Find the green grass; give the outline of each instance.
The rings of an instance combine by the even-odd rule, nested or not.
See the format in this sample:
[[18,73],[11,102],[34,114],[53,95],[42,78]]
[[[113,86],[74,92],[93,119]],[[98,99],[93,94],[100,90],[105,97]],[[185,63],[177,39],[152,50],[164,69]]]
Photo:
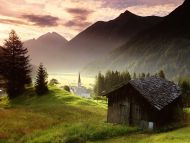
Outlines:
[[[186,128],[177,129],[177,130],[165,133],[155,134],[135,134],[131,136],[127,136],[111,139],[104,141],[104,143],[189,143],[190,141],[190,127],[186,127]],[[97,141],[96,143],[101,143],[101,141]]]
[[[115,125],[106,123],[107,104],[105,100],[98,101],[91,99],[84,99],[57,88],[50,87],[50,92],[46,95],[40,97],[36,95],[33,89],[28,89],[26,93],[10,102],[5,98],[0,99],[0,143],[87,143],[103,143],[101,142],[110,143],[161,143],[186,143],[190,142],[190,127],[186,127],[165,133],[144,133],[136,128],[133,128],[121,125]],[[190,109],[185,109],[186,112],[190,113]]]
[[48,94],[40,97],[36,95],[33,89],[29,89],[25,94],[17,98],[10,102],[5,98],[1,99],[0,106],[0,142],[7,143],[13,143],[17,142],[22,143],[33,143],[56,142],[68,142],[73,139],[94,140],[98,140],[108,138],[115,136],[126,134],[136,131],[136,129],[127,127],[123,127],[118,125],[116,126],[106,123],[106,114],[107,106],[106,101],[97,102],[97,101],[90,99],[84,99],[57,88],[51,88]]

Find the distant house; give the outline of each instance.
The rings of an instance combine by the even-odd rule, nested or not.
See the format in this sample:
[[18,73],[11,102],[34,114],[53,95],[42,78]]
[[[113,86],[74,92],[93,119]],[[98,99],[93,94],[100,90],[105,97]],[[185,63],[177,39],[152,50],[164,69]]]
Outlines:
[[79,72],[78,82],[78,86],[73,86],[69,88],[71,88],[71,92],[81,97],[88,98],[90,98],[90,92],[85,88],[87,87],[82,86],[81,77]]
[[143,79],[131,80],[130,82],[121,84],[116,88],[104,94],[108,99],[108,113],[107,118],[108,122],[113,123],[118,123],[132,125],[136,125],[140,126],[144,128],[151,128],[158,127],[167,123],[173,121],[176,114],[176,110],[180,105],[180,88],[175,84],[162,78],[156,77],[150,77]]

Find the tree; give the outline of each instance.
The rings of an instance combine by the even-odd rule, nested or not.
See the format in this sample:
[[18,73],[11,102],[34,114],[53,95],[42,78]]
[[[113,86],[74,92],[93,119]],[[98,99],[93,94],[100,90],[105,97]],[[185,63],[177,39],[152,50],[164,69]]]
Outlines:
[[38,69],[37,74],[35,85],[35,88],[36,92],[38,95],[42,95],[48,92],[48,85],[47,87],[48,81],[47,80],[48,76],[47,72],[43,65],[44,64],[40,64]]
[[134,71],[133,78],[133,79],[137,79],[136,73]]
[[58,80],[53,78],[53,79],[50,80],[49,85],[54,86],[54,85],[58,85],[59,84]]
[[105,84],[104,76],[104,74],[103,76],[100,72],[96,78],[96,83],[94,89],[95,95],[98,96],[102,94],[102,93],[105,89],[105,85],[104,82]]
[[146,77],[150,77],[151,76],[149,72],[148,74],[147,72]]
[[9,35],[9,37],[5,42],[2,49],[2,53],[0,61],[1,61],[0,65],[0,69],[1,75],[5,78],[6,82],[6,83],[5,87],[7,92],[10,99],[15,97],[23,93],[25,89],[25,85],[31,83],[31,79],[30,75],[31,71],[31,66],[29,63],[29,57],[27,54],[28,52],[26,48],[22,46],[24,45],[23,44],[18,36],[14,30],[12,30]]
[[187,81],[179,81],[179,85],[181,89],[182,97],[182,103],[184,107],[190,107],[190,83]]
[[117,71],[107,71],[105,75],[104,75],[100,73],[98,75],[96,78],[96,82],[94,88],[95,95],[97,96],[101,95],[103,91],[107,92],[114,88],[114,87],[119,85],[120,84],[124,82],[127,82],[131,80],[131,76],[129,72],[127,70],[121,73]]
[[63,87],[65,91],[70,92],[70,87],[67,85],[66,85]]
[[158,76],[165,79],[165,74],[163,70],[160,70],[158,74]]

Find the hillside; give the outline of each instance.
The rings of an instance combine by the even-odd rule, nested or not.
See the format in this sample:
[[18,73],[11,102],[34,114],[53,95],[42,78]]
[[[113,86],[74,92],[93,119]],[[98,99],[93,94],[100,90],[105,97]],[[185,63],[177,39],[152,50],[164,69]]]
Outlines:
[[[190,131],[190,127],[184,127],[186,128],[177,129],[177,130],[165,133],[153,134],[136,134],[131,136],[119,137],[113,139],[105,140],[104,143],[127,143],[125,142],[134,143],[189,143],[190,141],[190,135],[188,134]],[[98,142],[93,142],[96,143],[102,143],[102,141],[96,141]],[[93,143],[91,142],[90,142],[88,143]]]
[[63,71],[62,62],[64,61],[64,57],[65,49],[64,47],[65,45],[68,41],[63,37],[57,33],[53,32],[51,33],[47,33],[43,35],[36,39],[29,40],[24,42],[24,46],[28,48],[29,54],[31,59],[31,63],[34,65],[39,65],[40,62],[42,62],[47,68],[50,72]]
[[152,16],[148,17],[144,17],[138,16],[128,11],[126,11],[120,15],[116,18],[108,22],[100,21],[97,22],[80,33],[70,41],[68,42],[66,46],[68,50],[68,54],[67,54],[71,64],[68,68],[72,68],[75,70],[80,69],[87,64],[92,61],[106,54],[112,50],[122,45],[127,41],[128,41],[135,35],[140,31],[144,30],[150,27],[163,20],[161,19],[163,18]]
[[183,4],[172,12],[167,16],[163,18],[163,21],[148,29],[141,31],[122,46],[113,51],[106,56],[101,59],[94,62],[85,67],[85,71],[98,71],[102,69],[104,71],[109,69],[118,70],[123,70],[127,68],[130,72],[149,72],[154,73],[162,68],[166,72],[168,77],[171,78],[182,76],[186,76],[190,74],[189,64],[190,60],[189,56],[190,50],[190,39],[189,41],[190,33],[189,25],[190,11],[190,4],[189,0],[186,0]]
[[125,142],[127,141],[136,142],[138,141],[143,143],[149,141],[153,143],[161,142],[164,140],[168,143],[172,142],[181,143],[186,143],[190,141],[189,131],[190,127],[189,126],[173,131],[159,134],[155,133],[147,133],[143,132],[136,128],[122,125],[114,125],[106,123],[107,106],[105,101],[95,101],[91,99],[84,99],[71,94],[58,88],[52,87],[49,94],[43,96],[37,97],[33,89],[29,89],[26,93],[10,102],[5,98],[0,98],[0,121],[1,125],[0,132],[0,142],[5,143],[13,143],[17,142],[22,143],[46,143],[44,142],[53,143],[75,143],[96,142],[100,143]]

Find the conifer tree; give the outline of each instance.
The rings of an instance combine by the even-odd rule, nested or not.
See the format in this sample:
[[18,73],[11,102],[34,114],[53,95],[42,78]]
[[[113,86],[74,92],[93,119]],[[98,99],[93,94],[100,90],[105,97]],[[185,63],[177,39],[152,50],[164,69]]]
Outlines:
[[35,84],[35,88],[36,92],[38,95],[42,95],[48,92],[48,84],[47,86],[48,82],[47,80],[48,76],[47,72],[46,70],[43,65],[44,64],[40,64],[37,72],[37,75]]
[[25,85],[31,83],[30,72],[31,74],[31,66],[29,63],[29,57],[27,54],[28,52],[26,48],[22,46],[24,45],[23,44],[18,36],[14,30],[12,30],[9,35],[9,37],[5,42],[3,46],[1,59],[0,68],[1,73],[6,80],[6,84],[5,87],[7,92],[10,99],[15,97],[24,92],[25,88]]
[[134,71],[133,78],[133,79],[137,79],[136,73]]
[[158,76],[165,79],[165,74],[163,70],[160,70],[158,74]]

